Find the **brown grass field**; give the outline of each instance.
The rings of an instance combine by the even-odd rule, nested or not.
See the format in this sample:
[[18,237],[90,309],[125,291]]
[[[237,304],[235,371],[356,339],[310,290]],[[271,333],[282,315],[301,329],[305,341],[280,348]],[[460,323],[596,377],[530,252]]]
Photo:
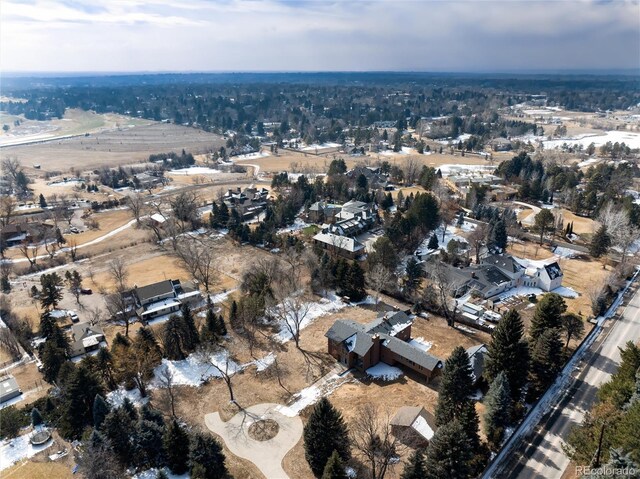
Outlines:
[[17,157],[26,168],[34,164],[41,164],[41,170],[26,169],[30,173],[41,171],[69,171],[72,167],[84,171],[98,168],[130,164],[147,160],[150,154],[185,150],[196,154],[216,150],[225,143],[220,136],[193,128],[163,123],[151,123],[151,124],[124,129],[113,129],[85,136],[50,141],[42,143],[14,146],[0,147],[0,155],[4,157],[8,156]]

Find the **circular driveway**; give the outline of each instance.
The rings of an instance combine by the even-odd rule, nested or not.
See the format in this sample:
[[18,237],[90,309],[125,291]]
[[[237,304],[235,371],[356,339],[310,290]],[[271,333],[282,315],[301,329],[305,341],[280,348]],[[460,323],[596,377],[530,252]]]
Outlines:
[[[289,417],[279,412],[281,405],[270,403],[264,403],[249,407],[238,413],[230,420],[226,422],[222,421],[218,412],[205,415],[205,424],[207,428],[221,437],[230,451],[237,456],[247,459],[256,465],[267,479],[290,479],[282,467],[282,461],[287,452],[294,447],[302,436],[303,424],[299,416]],[[276,421],[279,426],[279,431],[273,438],[265,441],[259,441],[251,438],[248,433],[249,426],[255,422],[264,419],[270,419]]]

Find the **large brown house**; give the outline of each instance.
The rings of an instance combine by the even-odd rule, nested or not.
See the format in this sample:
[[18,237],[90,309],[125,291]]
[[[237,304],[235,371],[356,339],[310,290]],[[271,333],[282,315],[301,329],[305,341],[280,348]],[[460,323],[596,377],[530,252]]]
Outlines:
[[328,352],[337,360],[346,366],[364,372],[381,361],[390,365],[401,365],[421,375],[428,381],[438,374],[444,365],[442,361],[410,343],[412,319],[403,312],[383,313],[373,321],[364,325],[351,320],[337,320],[325,335],[328,339]]

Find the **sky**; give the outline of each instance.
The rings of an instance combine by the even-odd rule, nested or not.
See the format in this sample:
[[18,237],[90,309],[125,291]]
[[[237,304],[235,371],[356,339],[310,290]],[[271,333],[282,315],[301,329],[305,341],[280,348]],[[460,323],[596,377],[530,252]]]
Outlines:
[[6,72],[272,71],[490,71],[582,70],[633,69],[640,73],[640,3],[636,0],[546,0],[468,0],[464,1],[424,0],[315,1],[237,0],[0,0],[0,69]]

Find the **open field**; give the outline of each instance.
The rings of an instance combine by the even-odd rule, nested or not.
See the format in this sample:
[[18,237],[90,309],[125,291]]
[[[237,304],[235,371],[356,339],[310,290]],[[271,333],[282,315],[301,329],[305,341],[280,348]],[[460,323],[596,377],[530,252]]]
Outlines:
[[147,160],[150,154],[174,151],[179,152],[183,149],[194,154],[203,153],[217,149],[224,144],[221,137],[198,129],[163,123],[151,123],[151,124],[124,129],[113,129],[89,135],[20,146],[9,146],[0,148],[0,155],[17,157],[25,167],[40,163],[42,171],[69,171],[72,167],[82,171],[105,167],[111,167],[130,164]]

